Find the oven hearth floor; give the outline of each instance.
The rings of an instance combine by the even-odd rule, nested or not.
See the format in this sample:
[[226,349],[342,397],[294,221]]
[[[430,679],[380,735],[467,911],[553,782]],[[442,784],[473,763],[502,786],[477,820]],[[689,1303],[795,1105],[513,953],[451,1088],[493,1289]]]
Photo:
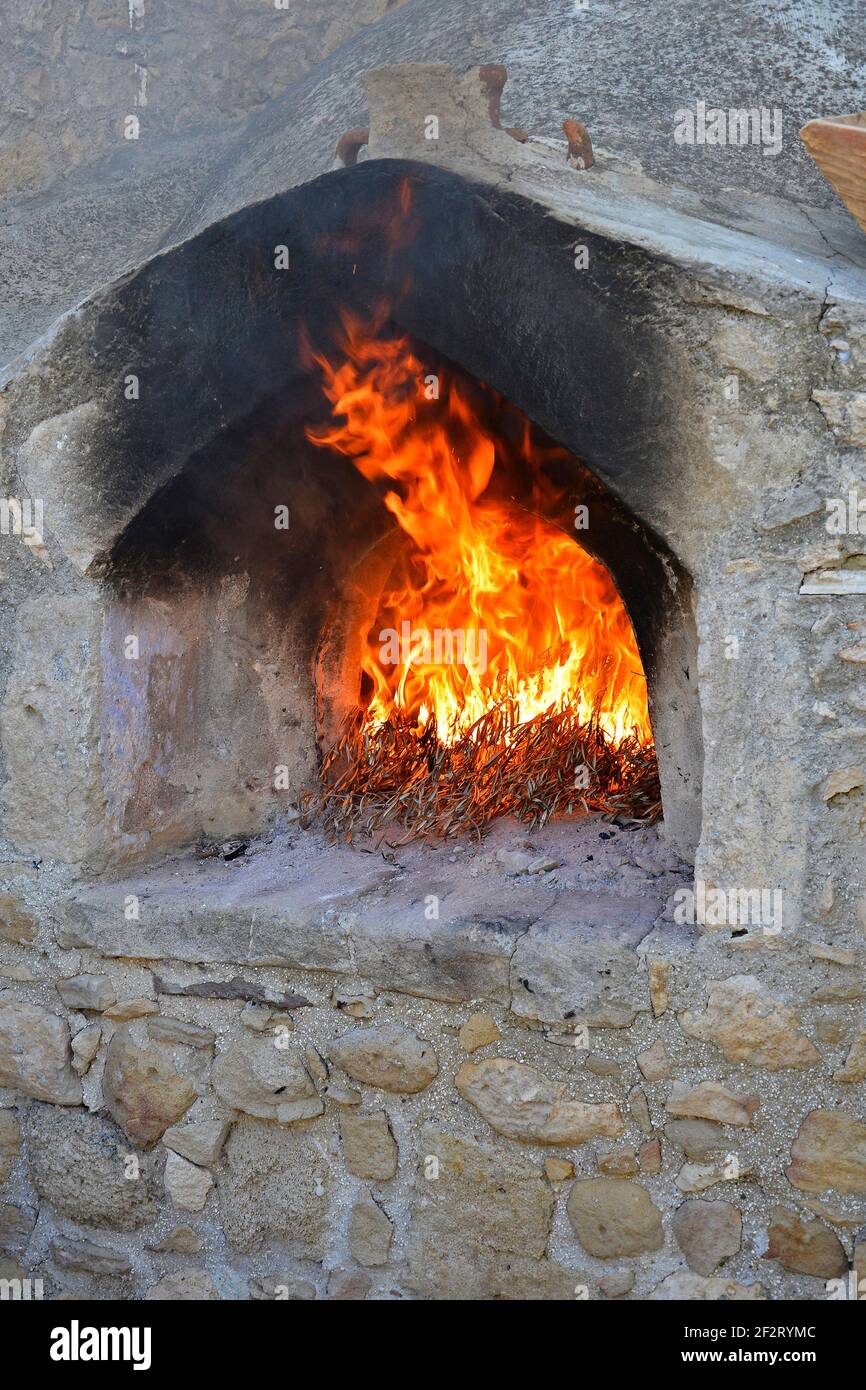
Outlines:
[[[237,858],[198,857],[194,850],[124,880],[82,886],[57,906],[57,942],[65,948],[93,950],[102,956],[191,963],[204,967],[223,962],[364,977],[380,988],[447,1001],[483,999],[512,1005],[516,990],[533,996],[529,1017],[554,1028],[583,1009],[596,1008],[596,1021],[616,1028],[634,1016],[630,990],[618,987],[622,958],[630,958],[660,918],[672,892],[686,882],[691,872],[661,840],[655,827],[622,830],[596,817],[576,822],[563,821],[532,832],[512,822],[499,821],[481,843],[414,844],[386,851],[329,845],[320,832],[290,826],[255,839]],[[565,966],[563,980],[548,979]]]

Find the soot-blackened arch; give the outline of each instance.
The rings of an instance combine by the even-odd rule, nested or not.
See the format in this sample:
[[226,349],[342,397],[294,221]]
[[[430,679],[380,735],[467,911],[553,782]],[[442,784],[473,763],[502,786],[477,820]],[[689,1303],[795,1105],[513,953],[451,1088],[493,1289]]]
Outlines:
[[[228,510],[237,522],[251,493],[247,469],[255,463],[263,518],[272,500],[269,482],[273,460],[282,460],[281,483],[305,498],[321,484],[303,441],[303,423],[321,413],[322,401],[304,349],[302,327],[314,342],[327,343],[342,309],[366,318],[387,303],[389,320],[503,394],[572,455],[556,464],[564,494],[594,501],[592,526],[578,537],[612,572],[632,618],[647,673],[668,833],[685,853],[699,836],[702,756],[690,579],[671,547],[640,519],[648,501],[678,486],[669,343],[652,327],[635,253],[593,237],[586,268],[575,268],[575,233],[526,199],[468,183],[458,175],[401,161],[369,161],[241,211],[143,267],[87,305],[79,322],[93,359],[95,376],[134,372],[143,385],[134,411],[115,393],[102,401],[111,423],[93,460],[94,482],[110,513],[103,533],[116,536],[91,569],[114,578],[134,573],[137,559],[178,554],[218,571],[229,552],[247,551],[254,571],[267,569],[264,522],[235,526],[232,545],[219,541],[220,519]],[[312,520],[306,542],[318,559],[314,579],[296,556],[281,604],[313,585],[307,621],[313,649],[339,575],[347,572],[382,527],[345,474],[353,515],[342,518],[333,481],[325,505],[301,505]]]

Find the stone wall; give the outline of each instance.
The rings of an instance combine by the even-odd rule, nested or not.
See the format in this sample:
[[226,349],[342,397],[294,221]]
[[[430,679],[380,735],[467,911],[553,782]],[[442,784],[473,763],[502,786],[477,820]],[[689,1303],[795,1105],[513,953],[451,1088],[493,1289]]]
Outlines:
[[30,194],[123,143],[125,118],[137,114],[150,139],[201,131],[213,135],[278,96],[361,29],[404,1],[398,0],[321,0],[314,7],[302,0],[192,0],[179,5],[172,0],[87,0],[72,4],[67,0],[10,0],[4,7],[4,53],[8,90],[16,96],[0,112],[0,196]]
[[[826,503],[866,491],[866,317],[862,270],[791,216],[783,246],[755,227],[734,234],[697,207],[602,159],[592,184],[576,184],[550,140],[519,148],[501,132],[478,131],[449,157],[452,167],[546,206],[570,260],[577,237],[644,249],[655,258],[653,311],[695,366],[679,384],[688,487],[645,490],[638,508],[693,572],[698,596],[699,676],[705,752],[704,826],[695,879],[726,890],[784,889],[784,923],[692,927],[676,919],[676,894],[693,879],[653,832],[594,831],[558,849],[502,828],[499,840],[437,860],[436,883],[405,883],[393,861],[357,854],[299,874],[291,893],[283,882],[291,832],[257,881],[265,851],[211,866],[174,861],[140,880],[76,884],[83,860],[99,856],[102,811],[94,712],[102,595],[50,528],[46,547],[4,546],[3,635],[22,642],[6,688],[5,735],[16,742],[19,799],[39,788],[32,824],[66,824],[70,840],[31,857],[9,839],[0,846],[0,1277],[41,1279],[45,1296],[208,1298],[825,1298],[866,1275],[866,1037],[864,978],[863,537],[857,518],[832,532]],[[61,350],[87,316],[82,309],[8,391],[2,489],[18,496],[28,445],[49,438],[80,459],[97,445],[111,464],[113,436],[96,430],[88,393]],[[40,602],[51,616],[28,632],[27,614]],[[440,69],[421,79],[455,85]]]
[[[203,887],[182,911],[175,865],[160,885],[117,884],[33,917],[12,892],[0,902],[0,1240],[2,1277],[41,1280],[44,1297],[362,1299],[826,1298],[846,1287],[851,1267],[866,1279],[866,1048],[862,930],[847,945],[818,922],[799,940],[766,932],[692,931],[653,915],[682,872],[653,831],[623,832],[597,824],[583,843],[582,865],[566,869],[568,838],[542,844],[501,826],[490,843],[439,866],[442,920],[432,921],[427,893],[395,911],[388,884],[398,870],[368,856],[336,885],[320,867],[308,882],[269,899],[281,930],[250,938],[249,913],[217,910]],[[218,861],[203,871],[237,903],[238,882],[256,873],[257,854],[248,864]],[[211,944],[197,955],[183,944],[193,930]],[[292,848],[283,841],[260,853],[283,862]],[[510,906],[532,894],[531,925]]]

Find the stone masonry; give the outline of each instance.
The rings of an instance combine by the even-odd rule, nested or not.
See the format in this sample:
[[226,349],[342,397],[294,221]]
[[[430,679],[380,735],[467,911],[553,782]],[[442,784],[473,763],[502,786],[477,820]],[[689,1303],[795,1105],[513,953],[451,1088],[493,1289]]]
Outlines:
[[[653,830],[623,831],[596,821],[578,837],[559,826],[534,836],[501,823],[480,849],[459,848],[431,880],[421,850],[375,872],[338,869],[324,845],[311,865],[317,892],[268,886],[274,869],[311,852],[313,831],[274,835],[234,861],[218,860],[82,890],[35,919],[11,893],[3,899],[0,1011],[0,1235],[3,1277],[42,1279],[47,1297],[352,1299],[823,1298],[863,1264],[866,1217],[866,1055],[862,929],[845,940],[819,920],[800,936],[689,930],[670,921],[667,906],[691,874]],[[578,902],[588,924],[582,936],[572,912]],[[442,916],[429,919],[432,887]]]

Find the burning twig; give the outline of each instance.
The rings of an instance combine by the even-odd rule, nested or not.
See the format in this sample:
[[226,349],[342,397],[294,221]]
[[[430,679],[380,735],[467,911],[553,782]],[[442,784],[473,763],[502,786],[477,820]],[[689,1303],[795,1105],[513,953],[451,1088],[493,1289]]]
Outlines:
[[403,832],[394,844],[428,836],[440,839],[468,833],[478,837],[495,818],[509,814],[532,827],[542,827],[551,817],[593,814],[651,825],[662,813],[655,750],[634,736],[615,743],[604,734],[597,721],[581,722],[573,709],[551,709],[521,724],[513,701],[506,700],[490,709],[453,745],[442,744],[432,723],[420,731],[416,722],[396,714],[380,724],[371,725],[360,710],[348,719],[337,742],[325,757],[322,770],[323,791],[306,799],[305,821],[319,820],[335,839],[377,835],[396,827]]

